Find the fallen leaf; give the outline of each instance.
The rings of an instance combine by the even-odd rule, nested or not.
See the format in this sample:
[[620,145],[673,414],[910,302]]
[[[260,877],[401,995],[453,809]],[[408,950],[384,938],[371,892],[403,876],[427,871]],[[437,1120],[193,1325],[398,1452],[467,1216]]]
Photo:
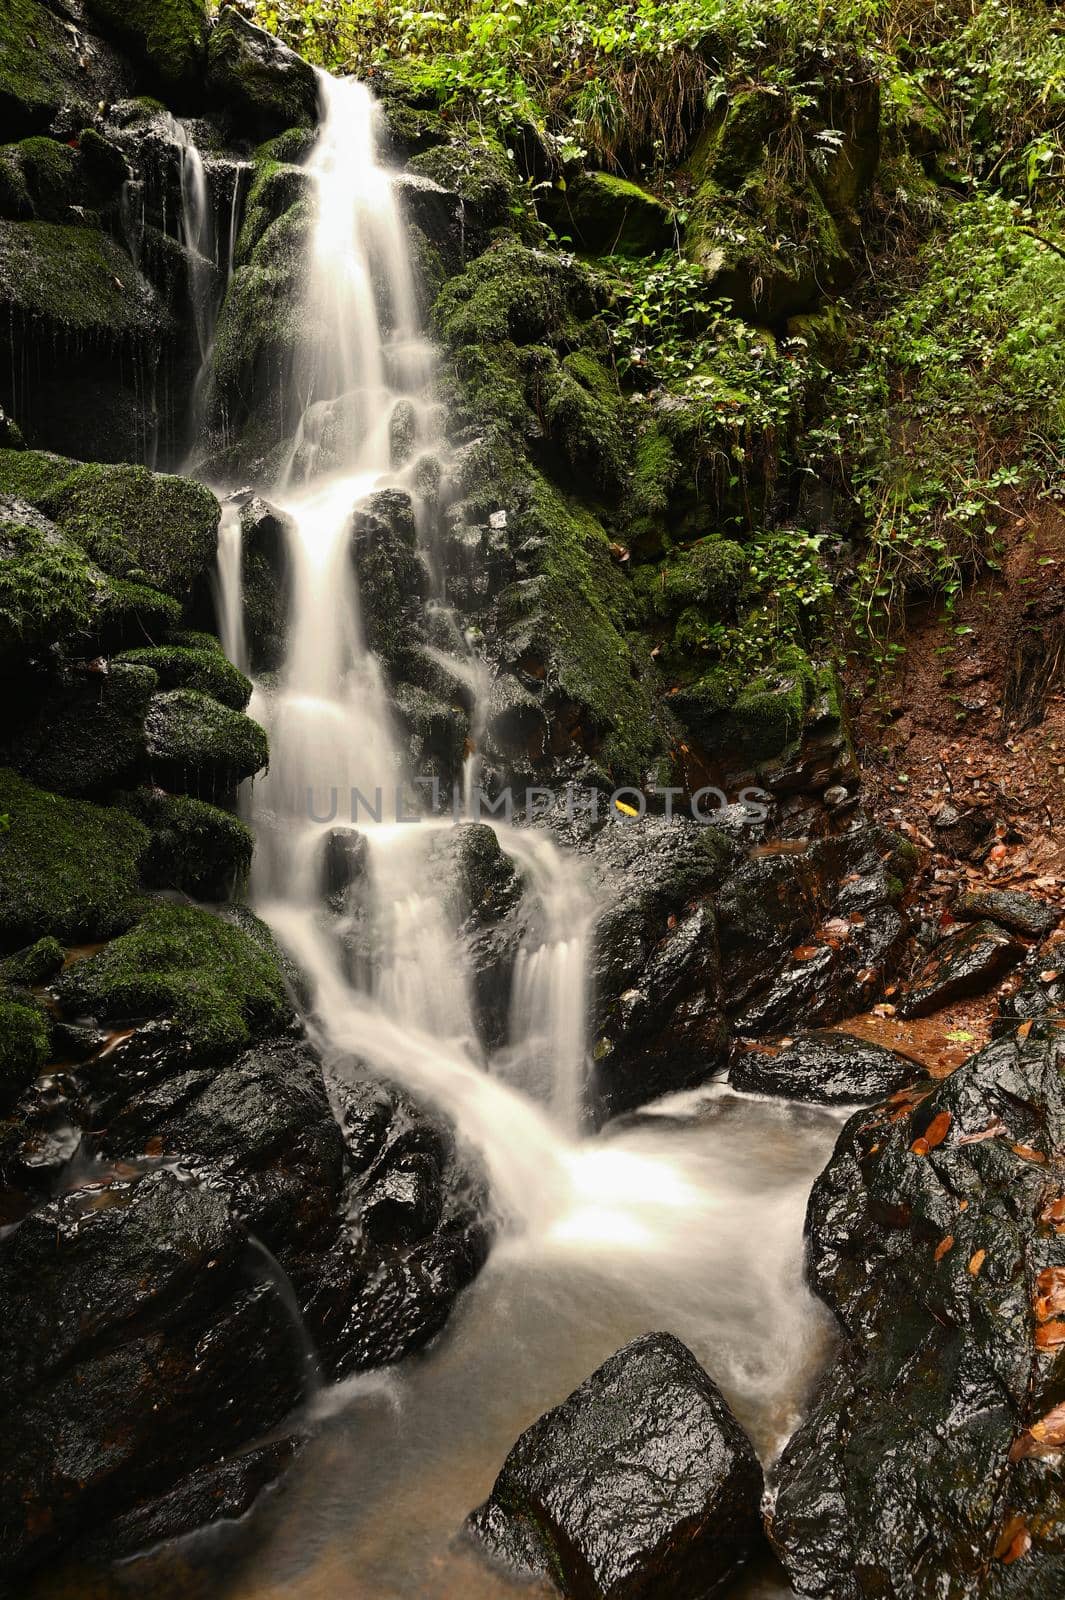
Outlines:
[[1013,1516],[1006,1525],[996,1547],[995,1556],[1004,1564],[1010,1564],[1027,1554],[1031,1547],[1031,1536],[1022,1518]]
[[1027,1039],[1033,1028],[1033,1019],[1028,1019],[1019,1026],[1017,1030],[1017,1037],[1022,1040]]
[[1040,1221],[1056,1224],[1065,1222],[1065,1196],[1060,1196],[1045,1207],[1040,1216]]
[[1034,1340],[1037,1349],[1044,1351],[1055,1350],[1065,1344],[1065,1320],[1058,1318],[1036,1328]]
[[1065,1402],[1055,1407],[1042,1418],[1033,1424],[1029,1431],[1032,1437],[1042,1444],[1058,1447],[1065,1445]]
[[943,1142],[948,1132],[952,1122],[952,1114],[945,1110],[935,1116],[926,1129],[924,1137],[928,1149],[935,1148]]
[[939,1243],[934,1252],[934,1259],[937,1263],[950,1251],[953,1246],[955,1241],[953,1235],[948,1235]]
[[1023,1159],[1031,1161],[1038,1164],[1044,1164],[1046,1160],[1046,1156],[1041,1152],[1021,1144],[1015,1144],[1010,1147],[1014,1153]]
[[919,1137],[911,1144],[910,1148],[911,1152],[920,1157],[927,1155],[929,1148],[928,1144],[925,1138]]
[[1000,1119],[996,1118],[983,1129],[977,1132],[960,1136],[956,1142],[960,1145],[966,1145],[985,1141],[996,1137],[1006,1132],[1005,1126]]
[[968,1262],[968,1270],[971,1275],[975,1277],[979,1274],[986,1259],[986,1250],[981,1249],[975,1252]]
[[1035,1316],[1039,1322],[1045,1322],[1057,1314],[1065,1311],[1065,1267],[1052,1267],[1041,1270],[1036,1279],[1034,1306]]

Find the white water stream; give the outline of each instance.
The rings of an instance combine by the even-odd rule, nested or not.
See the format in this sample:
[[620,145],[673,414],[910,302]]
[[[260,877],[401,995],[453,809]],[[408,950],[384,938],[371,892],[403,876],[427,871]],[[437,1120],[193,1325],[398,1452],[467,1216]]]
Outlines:
[[[444,1112],[483,1162],[503,1224],[492,1259],[431,1351],[392,1374],[345,1384],[321,1397],[321,1429],[276,1505],[256,1514],[254,1548],[238,1565],[221,1559],[227,1535],[216,1530],[193,1541],[233,1600],[505,1595],[507,1583],[448,1546],[465,1513],[484,1495],[516,1434],[627,1339],[655,1327],[677,1332],[707,1365],[768,1459],[790,1431],[827,1343],[827,1321],[803,1286],[801,1232],[806,1195],[838,1132],[838,1115],[745,1098],[718,1086],[664,1104],[593,1139],[578,1136],[587,1059],[588,958],[594,906],[582,875],[545,834],[501,828],[500,845],[517,865],[540,912],[517,963],[507,1045],[490,1059],[478,1038],[462,951],[451,913],[434,890],[425,863],[442,824],[360,824],[368,843],[375,958],[356,973],[321,905],[321,858],[329,794],[412,792],[379,663],[365,648],[351,549],[352,508],[378,486],[413,489],[414,467],[393,465],[390,423],[398,405],[417,417],[416,453],[436,447],[432,352],[421,337],[403,220],[373,143],[374,102],[361,85],[322,77],[323,125],[309,164],[319,202],[306,280],[308,341],[292,374],[303,415],[281,483],[263,489],[292,518],[292,610],[287,659],[275,685],[257,689],[252,709],[270,732],[271,770],[253,786],[252,816],[258,837],[254,903],[313,983],[312,1023],[331,1052],[403,1083]],[[245,656],[239,589],[239,526],[232,514],[223,525],[220,571],[225,646],[239,663]],[[467,659],[455,669],[469,684],[483,683],[483,668]],[[420,507],[420,538],[431,540],[431,517]],[[786,1593],[771,1578],[759,1593]]]

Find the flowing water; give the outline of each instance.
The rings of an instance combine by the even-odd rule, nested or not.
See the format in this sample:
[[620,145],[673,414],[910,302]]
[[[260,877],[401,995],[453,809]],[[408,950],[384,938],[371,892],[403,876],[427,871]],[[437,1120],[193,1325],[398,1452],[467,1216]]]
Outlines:
[[[351,553],[352,508],[381,485],[415,491],[419,454],[440,449],[431,351],[421,336],[402,216],[374,146],[374,102],[360,84],[323,77],[321,135],[308,163],[319,201],[306,282],[308,340],[291,374],[298,425],[281,482],[263,488],[291,519],[292,608],[286,660],[276,683],[257,687],[252,709],[270,730],[271,771],[253,786],[251,813],[258,837],[254,903],[311,981],[310,1027],[332,1060],[355,1060],[405,1084],[448,1116],[486,1170],[501,1229],[491,1260],[432,1349],[393,1372],[360,1378],[317,1395],[317,1429],[282,1494],[257,1509],[242,1536],[214,1528],[185,1544],[188,1561],[211,1570],[212,1592],[239,1600],[506,1595],[512,1586],[451,1543],[465,1513],[483,1498],[517,1433],[630,1337],[660,1327],[682,1337],[716,1377],[767,1461],[790,1433],[829,1342],[827,1320],[802,1283],[802,1224],[806,1195],[838,1132],[839,1115],[740,1096],[720,1085],[664,1102],[596,1137],[581,1137],[581,1096],[587,1065],[588,961],[595,905],[587,882],[547,835],[519,827],[496,830],[526,887],[529,930],[517,960],[506,1045],[490,1053],[479,1036],[454,914],[428,869],[446,823],[361,823],[368,850],[362,909],[372,931],[369,959],[352,960],[345,919],[323,916],[321,859],[331,792],[414,796],[380,664],[365,647]],[[244,662],[238,515],[228,513],[220,540],[221,620],[230,656]],[[446,589],[434,554],[432,505],[415,497],[418,533],[436,607],[447,611]],[[487,669],[456,629],[455,673],[479,696],[486,693]],[[414,418],[414,449],[396,461],[394,418]],[[772,1577],[752,1580],[751,1594],[787,1593]]]

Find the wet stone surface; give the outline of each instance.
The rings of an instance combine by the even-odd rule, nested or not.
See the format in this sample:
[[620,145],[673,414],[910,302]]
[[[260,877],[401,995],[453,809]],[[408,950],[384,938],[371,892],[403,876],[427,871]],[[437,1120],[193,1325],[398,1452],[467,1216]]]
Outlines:
[[592,1600],[632,1600],[653,1595],[659,1600],[703,1600],[743,1563],[760,1541],[761,1470],[751,1445],[713,1382],[682,1343],[669,1334],[647,1334],[619,1350],[559,1406],[532,1425],[511,1449],[488,1500],[466,1520],[466,1533],[492,1558],[525,1577],[553,1576],[565,1592]]

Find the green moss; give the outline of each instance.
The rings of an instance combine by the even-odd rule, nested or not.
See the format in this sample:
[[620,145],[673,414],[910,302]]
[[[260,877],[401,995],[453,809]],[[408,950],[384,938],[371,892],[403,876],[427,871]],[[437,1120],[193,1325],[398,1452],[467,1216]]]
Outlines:
[[64,673],[34,710],[34,716],[8,745],[10,763],[41,787],[69,795],[84,796],[106,795],[116,784],[130,781],[143,766],[145,742],[144,720],[156,684],[155,673],[145,667],[113,663],[106,672],[85,673],[76,668]]
[[69,1014],[88,1014],[107,1019],[137,1019],[160,1016],[175,1020],[198,1050],[216,1056],[229,1056],[248,1046],[258,1033],[284,1028],[291,1017],[280,961],[267,928],[249,917],[240,928],[198,907],[161,904],[152,907],[133,928],[99,953],[70,967],[56,986],[60,1003]]
[[164,635],[181,620],[181,606],[173,598],[147,586],[119,580],[110,580],[98,610],[96,626],[100,636],[115,643],[128,644],[143,641],[153,642]]
[[434,307],[435,322],[446,343],[455,348],[470,345],[491,345],[506,341],[518,343],[553,343],[570,335],[578,343],[577,316],[589,314],[593,307],[589,285],[578,268],[558,256],[528,248],[509,236],[498,241],[445,286]]
[[195,85],[202,75],[207,41],[207,18],[204,0],[87,0],[87,9],[127,41],[165,87],[172,90]]
[[749,579],[749,563],[743,548],[733,541],[716,537],[708,537],[681,551],[675,552],[671,559],[656,572],[651,584],[651,597],[655,610],[662,615],[675,615],[689,607],[695,607],[713,619],[733,615]]
[[225,706],[237,712],[245,710],[251,695],[252,686],[249,680],[228,661],[216,640],[209,644],[193,646],[177,645],[146,647],[125,652],[116,659],[153,668],[162,689],[190,688],[211,696]]
[[61,970],[65,957],[64,946],[54,937],[45,937],[0,962],[0,980],[13,986],[26,988],[41,985]]
[[619,490],[625,475],[625,444],[622,428],[622,402],[615,378],[595,356],[586,350],[569,353],[559,364],[552,359],[541,380],[544,416],[553,437],[574,469],[588,474],[599,487]]
[[513,162],[508,159],[505,148],[496,140],[467,138],[457,142],[437,145],[415,156],[408,164],[408,170],[416,175],[427,178],[458,195],[484,225],[491,227],[520,217],[525,205],[518,195]]
[[140,887],[139,866],[149,838],[147,830],[126,812],[70,800],[36,789],[7,769],[0,769],[0,815],[10,819],[0,835],[0,942],[13,949],[49,933],[68,943],[111,935],[130,925]]
[[174,787],[189,787],[206,794],[224,794],[266,766],[268,755],[267,737],[257,723],[191,688],[169,690],[153,697],[145,725],[148,757],[153,771]]
[[532,480],[528,500],[518,513],[522,532],[544,541],[540,564],[542,579],[534,591],[541,628],[560,690],[577,705],[588,708],[587,744],[613,778],[639,781],[664,745],[666,734],[657,709],[653,673],[642,667],[628,636],[626,624],[631,620],[631,600],[626,583],[614,563],[606,534],[592,513],[538,476]]
[[166,794],[158,790],[143,789],[121,799],[121,803],[151,830],[151,840],[142,863],[142,876],[148,888],[175,888],[200,899],[220,900],[228,897],[243,884],[250,869],[254,842],[252,832],[232,814],[192,797]]
[[800,647],[786,644],[778,649],[772,666],[758,673],[750,682],[738,685],[736,672],[727,664],[715,668],[675,695],[673,702],[678,714],[711,754],[730,758],[745,757],[751,765],[780,756],[801,733],[816,681],[816,668]]
[[107,582],[81,549],[48,527],[0,522],[0,651],[9,652],[23,646],[55,641],[69,634],[83,633],[89,629],[94,605],[101,597]]
[[41,320],[64,330],[109,336],[159,335],[170,323],[152,287],[134,266],[129,257],[109,235],[89,227],[34,221],[0,221],[0,305],[23,317]]
[[60,106],[89,102],[92,97],[73,36],[59,15],[36,0],[5,0],[0,13],[0,126],[19,132],[44,129]]
[[14,1103],[22,1091],[39,1075],[49,1056],[49,1031],[46,1018],[41,1009],[9,993],[0,991],[0,1106],[5,1109]]
[[20,220],[70,221],[70,207],[78,199],[77,178],[79,159],[76,151],[68,145],[49,138],[38,136],[0,148],[0,207],[4,215]]
[[[303,166],[258,152],[255,174],[248,192],[235,255],[235,264],[239,266],[251,261],[257,246],[271,225],[299,202],[310,199],[311,180]],[[273,141],[263,149],[271,150],[281,141]]]
[[108,575],[184,596],[215,558],[220,508],[212,492],[189,479],[153,473],[140,466],[84,464],[38,451],[0,451],[0,491],[25,499],[54,520],[64,535],[81,546]]
[[660,254],[674,242],[674,228],[669,207],[635,183],[605,172],[590,171],[579,174],[565,189],[545,191],[540,209],[557,233],[571,237],[579,250],[592,255],[642,256]]

